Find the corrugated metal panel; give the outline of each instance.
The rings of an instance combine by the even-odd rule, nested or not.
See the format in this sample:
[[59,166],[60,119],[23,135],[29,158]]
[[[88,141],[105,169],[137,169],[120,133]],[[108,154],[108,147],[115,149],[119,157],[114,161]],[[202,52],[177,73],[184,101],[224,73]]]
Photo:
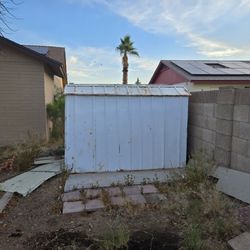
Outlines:
[[74,84],[70,84],[66,86],[65,91],[64,90],[65,95],[72,95],[101,96],[105,95],[110,96],[188,96],[190,95],[186,88],[182,86],[177,86],[171,85],[173,86],[159,85],[134,85],[130,84],[126,85],[117,85],[119,84],[114,85],[108,84],[104,85],[100,84],[95,85],[79,84],[78,85]]
[[[121,87],[122,91],[128,89],[128,95],[94,95],[76,95],[66,95],[66,110],[65,139],[66,143],[65,154],[66,166],[74,172],[89,172],[154,169],[178,167],[185,165],[186,157],[187,123],[188,95],[176,96],[155,96],[142,93],[141,96],[131,95],[130,86],[126,88]],[[107,93],[109,88],[102,86],[98,91]],[[121,93],[120,86],[116,88],[117,93]],[[174,91],[184,89],[182,88],[170,88]],[[141,87],[135,89],[140,92]]]
[[250,68],[237,68],[237,70],[243,72],[245,74],[249,74],[250,76]]

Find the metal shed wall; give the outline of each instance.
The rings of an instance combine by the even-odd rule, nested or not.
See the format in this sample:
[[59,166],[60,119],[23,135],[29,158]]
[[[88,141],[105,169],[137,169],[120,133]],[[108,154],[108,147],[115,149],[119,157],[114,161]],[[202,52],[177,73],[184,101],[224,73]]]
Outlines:
[[[137,90],[129,88],[129,94],[118,94],[109,89],[109,86],[105,87],[106,92],[96,94],[94,89],[86,91],[87,86],[74,87],[70,86],[65,90],[66,98],[65,151],[65,156],[66,166],[74,172],[92,172],[126,170],[138,170],[180,167],[185,164],[186,158],[188,95],[186,91],[183,87],[174,88],[164,86],[164,91],[161,91],[162,95],[152,94],[157,92],[150,91],[159,87],[147,87],[147,91],[139,95],[135,94]],[[118,93],[123,93],[119,89]]]

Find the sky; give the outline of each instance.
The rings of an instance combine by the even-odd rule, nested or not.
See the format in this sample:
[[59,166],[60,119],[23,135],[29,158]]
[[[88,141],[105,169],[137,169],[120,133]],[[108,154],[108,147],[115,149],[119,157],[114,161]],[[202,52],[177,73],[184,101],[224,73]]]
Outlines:
[[121,38],[128,34],[134,42],[134,44],[141,57],[129,57],[129,83],[135,83],[138,76],[142,83],[147,84],[160,60],[185,59],[250,59],[250,0],[123,0],[20,0],[19,4],[13,7],[12,11],[15,17],[7,21],[13,30],[6,30],[5,36],[10,39],[22,44],[29,44],[63,46],[66,50],[69,82],[78,83],[121,83],[122,77],[122,67],[120,54],[114,49],[119,45]]

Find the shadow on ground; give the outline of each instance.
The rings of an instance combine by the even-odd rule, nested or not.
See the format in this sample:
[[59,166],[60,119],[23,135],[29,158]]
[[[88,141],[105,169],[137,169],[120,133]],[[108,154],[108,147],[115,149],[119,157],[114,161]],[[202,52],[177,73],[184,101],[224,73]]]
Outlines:
[[[85,233],[77,231],[78,232],[72,232],[62,229],[58,231],[47,233],[41,233],[35,235],[27,241],[25,245],[30,249],[44,250],[63,249],[90,249],[95,250],[99,249],[94,240],[88,237]],[[120,248],[121,250],[125,249],[132,250],[145,250],[149,249],[154,250],[161,250],[165,249],[172,250],[179,249],[180,245],[180,238],[176,235],[172,233],[164,232],[156,232],[158,231],[148,232],[139,231],[134,233],[130,236],[128,244],[128,248]]]

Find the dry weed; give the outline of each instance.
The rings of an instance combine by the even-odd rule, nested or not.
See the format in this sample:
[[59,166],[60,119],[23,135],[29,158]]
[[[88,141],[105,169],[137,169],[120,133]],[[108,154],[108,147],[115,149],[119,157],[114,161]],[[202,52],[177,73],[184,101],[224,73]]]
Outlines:
[[240,229],[240,225],[237,218],[236,211],[236,206],[233,200],[219,192],[216,188],[215,183],[209,178],[209,174],[212,168],[211,165],[206,162],[200,157],[190,160],[183,173],[182,171],[176,174],[172,182],[159,186],[159,189],[166,194],[168,201],[167,206],[164,208],[169,215],[170,223],[176,227],[180,231],[183,236],[183,249],[225,249],[225,243],[232,237],[238,234]]

